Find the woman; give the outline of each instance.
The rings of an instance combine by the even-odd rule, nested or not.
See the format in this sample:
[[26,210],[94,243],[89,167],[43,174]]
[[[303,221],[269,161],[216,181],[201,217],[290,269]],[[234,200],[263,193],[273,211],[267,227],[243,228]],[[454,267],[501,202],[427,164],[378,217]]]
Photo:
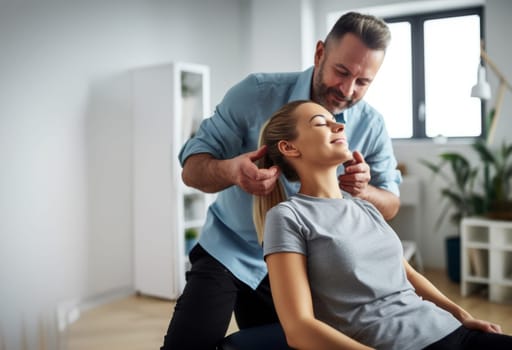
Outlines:
[[270,196],[255,197],[253,216],[260,240],[264,238],[264,254],[268,268],[273,299],[289,345],[298,349],[430,349],[512,349],[512,336],[502,335],[499,325],[476,319],[445,296],[403,259],[401,242],[375,207],[367,201],[345,197],[340,190],[336,173],[337,165],[351,161],[353,157],[344,134],[344,125],[336,123],[332,115],[320,105],[307,101],[296,101],[286,105],[275,114],[261,130],[260,144],[267,147],[267,154],[260,162],[262,167],[278,166],[288,179],[300,181],[300,192],[286,200],[282,187],[278,186]]

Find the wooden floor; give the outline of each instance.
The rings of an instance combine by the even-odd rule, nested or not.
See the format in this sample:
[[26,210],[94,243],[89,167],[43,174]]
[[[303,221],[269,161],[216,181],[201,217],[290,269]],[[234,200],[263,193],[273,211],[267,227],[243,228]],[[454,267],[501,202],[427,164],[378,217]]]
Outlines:
[[[66,350],[138,350],[159,349],[174,306],[174,302],[144,297],[132,296],[91,310],[83,314],[79,320],[70,326],[65,339]],[[453,300],[465,308],[476,317],[489,320],[501,324],[505,333],[512,334],[512,304],[501,304],[491,303],[481,296],[473,296],[466,298],[460,297],[460,286],[449,281],[443,271],[437,270],[427,270],[424,275]],[[233,319],[227,333],[231,333],[237,329]]]

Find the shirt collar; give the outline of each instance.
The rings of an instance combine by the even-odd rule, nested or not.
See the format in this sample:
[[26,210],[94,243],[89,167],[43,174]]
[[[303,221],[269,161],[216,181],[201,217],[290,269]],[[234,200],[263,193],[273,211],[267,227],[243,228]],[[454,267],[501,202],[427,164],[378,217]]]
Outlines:
[[334,115],[335,118],[338,123],[341,123],[346,124],[346,114],[345,116],[344,112],[340,112],[340,113]]
[[299,100],[311,100],[311,88],[313,72],[314,67],[313,66],[299,74],[299,76],[290,96],[288,102]]

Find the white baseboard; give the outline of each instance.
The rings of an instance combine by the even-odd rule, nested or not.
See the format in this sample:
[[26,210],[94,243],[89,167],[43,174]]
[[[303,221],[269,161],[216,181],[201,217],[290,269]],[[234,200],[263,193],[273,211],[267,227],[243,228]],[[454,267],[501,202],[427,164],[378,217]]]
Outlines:
[[61,302],[57,307],[57,316],[58,328],[60,332],[64,332],[69,326],[80,318],[82,313],[89,310],[132,295],[136,293],[132,286],[127,286],[114,289],[98,294],[81,299],[77,298]]

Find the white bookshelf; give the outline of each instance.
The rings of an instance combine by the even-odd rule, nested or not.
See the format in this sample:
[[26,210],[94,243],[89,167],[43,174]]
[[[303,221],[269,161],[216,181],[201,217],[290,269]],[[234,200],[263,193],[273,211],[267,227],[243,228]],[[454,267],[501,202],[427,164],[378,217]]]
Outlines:
[[184,186],[181,177],[181,167],[178,160],[179,151],[187,139],[194,134],[203,118],[210,113],[210,91],[209,70],[207,66],[184,63],[170,63],[137,69],[132,72],[133,112],[133,180],[134,260],[134,281],[136,291],[142,294],[175,300],[181,293],[185,284],[185,274],[188,264],[188,258],[185,253],[184,233],[187,228],[196,228],[199,232],[204,223],[207,208],[212,196]]
[[462,250],[461,254],[462,264],[462,269],[461,294],[465,296],[479,292],[488,295],[489,300],[496,302],[503,302],[512,303],[512,221],[503,221],[472,217],[463,219],[461,223],[461,234]]

